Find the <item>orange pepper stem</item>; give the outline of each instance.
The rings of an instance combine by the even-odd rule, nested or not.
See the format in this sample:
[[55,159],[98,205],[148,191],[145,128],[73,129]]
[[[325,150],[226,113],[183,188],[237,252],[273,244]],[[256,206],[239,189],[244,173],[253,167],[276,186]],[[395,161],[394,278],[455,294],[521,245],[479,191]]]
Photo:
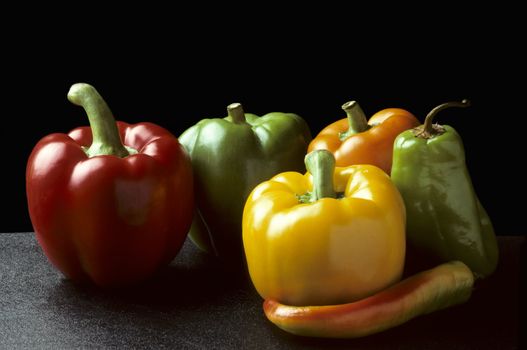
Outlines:
[[346,132],[342,132],[339,136],[341,141],[345,140],[347,138],[352,135],[368,130],[369,127],[367,123],[367,119],[362,109],[359,104],[355,101],[350,101],[342,104],[342,109],[346,112],[349,126],[348,130]]
[[425,135],[432,135],[436,133],[433,126],[433,119],[436,115],[436,114],[445,109],[453,107],[460,107],[464,108],[470,106],[470,101],[464,98],[461,102],[453,101],[444,103],[432,109],[428,114],[425,119],[423,126],[423,131]]
[[310,172],[313,178],[313,190],[310,197],[310,202],[314,202],[322,198],[336,198],[337,195],[334,189],[333,177],[335,168],[335,159],[332,153],[326,150],[320,149],[321,150],[316,150],[306,155],[305,160],[306,169]]
[[232,118],[232,122],[236,124],[241,124],[246,123],[246,120],[244,111],[242,105],[239,103],[233,103],[227,106],[228,115]]

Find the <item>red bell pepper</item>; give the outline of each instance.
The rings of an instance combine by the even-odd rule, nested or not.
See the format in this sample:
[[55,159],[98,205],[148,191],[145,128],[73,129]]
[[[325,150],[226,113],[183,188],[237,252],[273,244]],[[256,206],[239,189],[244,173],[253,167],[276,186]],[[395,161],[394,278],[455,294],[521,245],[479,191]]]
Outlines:
[[74,84],[68,94],[68,99],[86,110],[91,127],[76,128],[67,135],[58,133],[49,135],[40,140],[31,153],[26,170],[26,187],[29,213],[38,241],[47,257],[65,276],[77,281],[90,280],[101,287],[116,287],[138,282],[148,277],[160,267],[168,263],[176,256],[184,241],[192,221],[194,201],[191,163],[186,151],[169,131],[151,123],[128,124],[123,122],[116,122],[109,108],[95,89],[87,84]]

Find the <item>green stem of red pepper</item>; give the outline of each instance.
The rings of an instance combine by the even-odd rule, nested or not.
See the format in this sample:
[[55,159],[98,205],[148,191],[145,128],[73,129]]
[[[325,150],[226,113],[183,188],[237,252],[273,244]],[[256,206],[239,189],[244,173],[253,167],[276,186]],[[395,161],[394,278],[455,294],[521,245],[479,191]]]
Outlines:
[[306,169],[310,172],[313,178],[313,189],[305,202],[315,202],[320,199],[325,198],[336,198],[337,194],[334,189],[334,184],[333,180],[335,165],[335,159],[332,153],[326,150],[321,149],[311,152],[305,156],[305,161]]
[[85,150],[86,154],[90,157],[101,155],[112,155],[123,158],[131,154],[137,153],[137,150],[124,146],[120,137],[116,122],[110,109],[104,100],[93,86],[83,83],[73,84],[67,95],[68,100],[74,104],[83,107],[87,114],[92,132],[93,138],[91,146]]
[[339,136],[341,141],[345,140],[347,138],[352,135],[368,130],[369,127],[367,123],[367,119],[362,109],[359,104],[355,101],[350,101],[342,104],[342,109],[346,112],[349,126],[348,130],[346,132],[342,132]]
[[444,128],[437,124],[434,125],[433,122],[434,117],[441,111],[448,108],[455,107],[462,107],[462,108],[470,106],[470,101],[464,98],[461,102],[453,101],[444,103],[434,108],[428,113],[422,126],[415,128],[414,131],[415,136],[428,139],[438,134],[442,134],[444,132]]
[[246,123],[246,120],[244,111],[242,105],[239,103],[233,103],[227,106],[228,115],[231,117],[233,123],[238,124],[242,124]]

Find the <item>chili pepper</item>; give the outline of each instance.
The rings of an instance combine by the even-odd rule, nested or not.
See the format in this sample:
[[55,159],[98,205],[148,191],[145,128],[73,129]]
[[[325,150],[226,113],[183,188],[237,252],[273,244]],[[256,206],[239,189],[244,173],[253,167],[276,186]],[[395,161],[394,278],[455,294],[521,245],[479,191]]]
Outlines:
[[89,84],[74,84],[68,94],[68,99],[86,110],[91,127],[76,128],[68,134],[55,133],[42,138],[34,148],[29,158],[26,173],[26,186],[29,214],[39,243],[50,261],[66,276],[77,281],[92,281],[101,287],[117,287],[141,281],[151,275],[155,270],[171,261],[182,246],[191,223],[194,207],[192,172],[190,161],[184,149],[170,132],[152,123],[129,124],[115,121],[111,111],[96,90]]
[[387,175],[380,169],[371,165],[357,165],[335,169],[335,159],[328,150],[316,150],[306,156],[307,173],[287,172],[279,174],[257,186],[246,201],[243,218],[243,240],[250,276],[257,291],[265,299],[271,299],[291,305],[323,305],[355,301],[373,294],[398,281],[403,271],[405,254],[405,209],[401,196]]
[[337,166],[342,167],[357,164],[371,164],[379,167],[389,174],[391,169],[393,148],[393,142],[397,135],[403,131],[419,125],[419,121],[408,111],[398,108],[387,108],[376,113],[367,121],[363,111],[357,102],[351,101],[344,104],[341,108],[347,113],[347,117],[331,124],[322,130],[309,145],[308,152],[318,149],[327,149],[334,154]]
[[315,306],[294,306],[284,305],[274,300],[265,300],[263,306],[265,314],[270,321],[285,331],[298,335],[318,337],[343,338],[357,338],[380,332],[404,323],[418,316],[465,302],[470,298],[474,281],[473,275],[469,268],[461,262],[453,261],[414,275],[380,292],[369,297],[355,302],[337,305]]
[[460,260],[467,264],[478,277],[489,276],[495,269],[498,261],[498,249],[492,223],[476,195],[466,166],[464,148],[460,135],[450,126],[433,124],[433,119],[438,112],[449,107],[466,107],[470,105],[466,99],[461,102],[448,102],[433,109],[427,116],[423,125],[400,134],[395,140],[392,173],[392,179],[403,196],[407,210],[407,231],[409,242],[422,252],[441,261]]
[[184,132],[180,137],[180,141],[187,149],[191,157],[194,170],[197,205],[198,209],[189,236],[197,246],[206,251],[212,252],[236,269],[244,267],[241,231],[241,223],[244,203],[252,189],[260,182],[280,172],[292,170],[300,171],[304,169],[303,160],[308,144],[311,139],[309,128],[303,119],[297,115],[289,113],[270,113],[260,117],[244,112],[242,107],[238,102],[228,106],[228,116],[224,118],[204,119]]

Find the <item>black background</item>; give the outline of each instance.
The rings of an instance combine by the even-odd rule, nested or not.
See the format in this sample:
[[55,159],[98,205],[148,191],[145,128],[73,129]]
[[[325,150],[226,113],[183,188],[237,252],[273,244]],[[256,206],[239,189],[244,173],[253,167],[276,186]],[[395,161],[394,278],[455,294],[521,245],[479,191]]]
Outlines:
[[508,10],[488,9],[477,15],[468,10],[429,17],[431,9],[417,16],[372,16],[359,22],[350,13],[338,16],[315,12],[309,17],[276,11],[266,16],[221,16],[211,23],[209,18],[183,23],[184,14],[179,13],[169,21],[134,16],[131,29],[98,18],[85,26],[79,25],[85,20],[70,15],[68,23],[47,27],[47,22],[4,39],[2,142],[3,147],[2,176],[4,206],[0,231],[31,231],[25,196],[25,166],[32,148],[40,138],[53,132],[66,132],[87,122],[84,111],[68,102],[65,95],[72,83],[89,82],[104,96],[117,118],[131,123],[148,121],[160,124],[178,135],[203,117],[224,117],[228,103],[241,101],[246,111],[260,115],[272,111],[295,112],[307,120],[314,137],[325,125],[345,116],[339,106],[350,98],[359,101],[367,116],[386,107],[402,107],[414,113],[421,121],[431,108],[445,101],[469,98],[473,105],[470,109],[444,111],[437,121],[454,126],[463,137],[469,170],[478,195],[489,213],[498,235],[524,234],[522,212],[518,203],[522,201],[524,174],[519,168],[525,160],[523,138],[525,126],[521,88],[523,72],[515,22],[504,17],[499,27],[488,19],[492,16],[510,16]]

